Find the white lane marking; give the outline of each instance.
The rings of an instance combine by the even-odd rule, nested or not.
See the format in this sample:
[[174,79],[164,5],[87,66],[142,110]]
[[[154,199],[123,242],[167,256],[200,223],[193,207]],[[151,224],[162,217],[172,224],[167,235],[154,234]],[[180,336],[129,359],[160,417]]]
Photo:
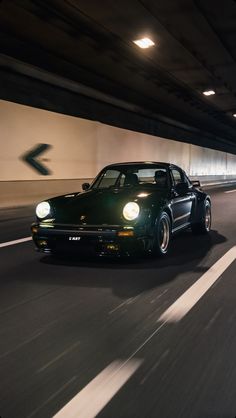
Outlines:
[[[129,358],[122,363],[122,361],[120,361],[120,365],[117,371],[113,374],[120,372],[124,368],[126,368],[126,365],[137,361],[140,363],[137,365],[137,369],[143,360],[137,359],[133,359],[136,354],[140,351],[142,350],[142,349],[164,326],[166,322],[164,322],[160,324],[159,325],[152,334],[148,337],[146,339],[130,356]],[[83,392],[83,390],[87,388],[90,384],[89,384],[80,392],[63,408],[52,418],[74,418],[72,417],[79,418],[86,418],[90,417],[90,415],[86,415],[84,416],[83,414],[79,415],[67,415],[67,411],[66,410],[65,415],[60,413],[65,410],[63,409],[65,408],[71,404],[72,401],[74,407],[75,403],[75,399]],[[91,418],[93,418],[97,415],[92,415]],[[96,378],[90,383],[92,384]],[[110,380],[108,383],[110,384]],[[99,377],[100,375],[96,376]],[[100,389],[99,387],[98,390]]]
[[135,372],[143,361],[139,359],[132,359],[125,363],[121,360],[117,360],[113,362],[100,373],[85,387],[66,405],[53,417],[55,418],[95,418],[99,413],[113,397]]
[[48,398],[37,408],[30,413],[31,414],[27,416],[27,418],[31,418],[35,415],[42,409],[47,405],[54,399],[62,392],[72,383],[77,379],[77,376],[74,376],[68,381],[54,393]]
[[232,189],[234,190],[230,190],[223,192],[226,193],[231,193],[236,192],[236,189]]
[[180,321],[193,307],[207,291],[216,281],[236,258],[236,246],[234,246],[223,256],[205,273],[182,295],[161,315],[158,321],[171,322],[171,323]]
[[2,243],[0,243],[0,248],[6,247],[9,246],[18,244],[32,240],[32,239],[31,235],[30,237],[27,237],[15,240]]

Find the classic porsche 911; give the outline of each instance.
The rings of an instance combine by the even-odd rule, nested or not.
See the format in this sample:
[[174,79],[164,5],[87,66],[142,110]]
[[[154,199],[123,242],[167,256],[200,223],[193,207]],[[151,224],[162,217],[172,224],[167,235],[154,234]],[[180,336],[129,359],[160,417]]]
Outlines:
[[67,251],[77,254],[91,250],[100,255],[129,255],[134,253],[138,250],[159,255],[164,255],[168,253],[172,234],[190,227],[194,233],[209,233],[211,226],[211,201],[209,196],[201,190],[199,181],[191,182],[184,171],[176,165],[156,162],[133,162],[112,164],[106,167],[101,171],[91,184],[85,182],[82,187],[83,191],[52,198],[37,205],[36,210],[37,221],[32,224],[32,236],[37,249],[42,252],[55,254]]

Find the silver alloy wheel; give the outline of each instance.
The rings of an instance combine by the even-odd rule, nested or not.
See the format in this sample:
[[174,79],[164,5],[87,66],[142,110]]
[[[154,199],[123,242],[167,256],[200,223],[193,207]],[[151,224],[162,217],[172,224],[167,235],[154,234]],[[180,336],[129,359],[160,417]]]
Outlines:
[[159,229],[159,243],[161,252],[164,253],[166,252],[169,244],[170,236],[170,226],[167,217],[163,217],[160,222]]
[[211,210],[210,205],[207,205],[205,209],[205,227],[208,232],[210,231],[211,225]]

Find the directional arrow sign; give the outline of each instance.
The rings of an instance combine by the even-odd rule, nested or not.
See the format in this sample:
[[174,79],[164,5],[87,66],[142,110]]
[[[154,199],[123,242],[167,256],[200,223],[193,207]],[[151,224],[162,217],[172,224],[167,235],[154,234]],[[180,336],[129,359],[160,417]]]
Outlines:
[[50,148],[51,148],[51,145],[47,144],[37,144],[34,148],[28,151],[21,157],[23,161],[27,162],[30,166],[34,168],[37,172],[43,175],[47,175],[51,174],[50,170],[38,161],[37,161],[36,157],[37,157],[44,152]]

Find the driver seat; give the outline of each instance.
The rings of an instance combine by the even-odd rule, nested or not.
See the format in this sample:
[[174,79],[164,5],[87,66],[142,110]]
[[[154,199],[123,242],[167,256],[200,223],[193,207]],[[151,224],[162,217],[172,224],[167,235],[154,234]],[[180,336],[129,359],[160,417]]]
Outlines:
[[167,185],[167,175],[166,171],[161,170],[157,170],[155,173],[155,178],[154,176],[155,182],[155,183],[162,187],[166,187]]
[[124,186],[135,186],[139,185],[138,177],[137,174],[133,173],[127,173],[124,182]]

